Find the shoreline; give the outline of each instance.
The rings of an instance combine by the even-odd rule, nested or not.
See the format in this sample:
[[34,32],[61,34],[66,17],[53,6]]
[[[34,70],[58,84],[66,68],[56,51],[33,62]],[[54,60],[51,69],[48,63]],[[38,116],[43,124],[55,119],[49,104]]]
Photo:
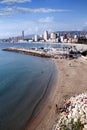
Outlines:
[[[41,120],[43,120],[44,115],[45,117],[44,113],[48,112],[50,108],[49,102],[51,102],[51,97],[53,96],[54,90],[57,84],[58,71],[57,73],[56,69],[56,66],[54,65],[55,67],[55,72],[52,72],[52,75],[50,79],[47,87],[44,93],[44,94],[39,102],[35,108],[35,111],[34,111],[32,119],[31,119],[29,123],[28,121],[26,128],[25,126],[25,130],[35,130],[36,129],[36,125],[37,126],[40,124]],[[44,106],[47,106],[48,103],[48,108]],[[52,60],[53,64],[52,62],[53,65],[54,63]],[[33,125],[34,123],[35,125]]]
[[52,130],[53,126],[56,122],[57,118],[58,120],[59,113],[56,112],[56,105],[57,103],[59,109],[63,104],[65,98],[66,99],[70,98],[70,97],[87,91],[87,82],[86,78],[87,74],[86,75],[87,69],[87,59],[80,57],[80,58],[72,60],[60,59],[53,59],[54,62],[57,68],[58,72],[58,77],[56,87],[55,85],[55,90],[51,91],[50,100],[44,104],[43,103],[44,109],[41,110],[35,118],[36,119],[32,120],[31,125],[28,125],[26,129],[24,130]]
[[[65,99],[67,99],[76,94],[79,94],[83,92],[87,91],[87,83],[86,79],[87,73],[86,75],[87,69],[87,57],[79,57],[81,58],[71,60],[67,59],[52,59],[55,64],[59,74],[58,77],[54,76],[57,78],[57,82],[51,88],[49,84],[46,93],[46,95],[44,95],[44,98],[42,97],[43,98],[39,106],[36,110],[35,118],[32,119],[31,123],[29,123],[25,129],[26,130],[52,130],[52,128],[56,121],[58,117],[58,113],[56,113],[56,105],[57,103],[59,109],[62,106],[64,98]],[[76,87],[76,88],[73,87],[77,86]],[[49,93],[49,97],[48,95]],[[39,107],[39,111],[38,109]]]

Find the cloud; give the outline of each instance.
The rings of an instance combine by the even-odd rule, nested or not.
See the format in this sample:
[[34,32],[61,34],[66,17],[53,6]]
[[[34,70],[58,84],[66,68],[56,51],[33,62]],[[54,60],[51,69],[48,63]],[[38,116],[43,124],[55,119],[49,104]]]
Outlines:
[[20,3],[31,2],[31,0],[1,0],[0,3],[3,4],[11,4]]
[[[55,13],[62,12],[68,12],[69,10],[58,9],[54,9],[48,8],[49,9],[44,8],[40,8],[34,9],[30,8],[26,8],[14,6],[10,7],[0,8],[0,16],[9,16],[15,14],[24,13],[22,14],[27,13],[27,14],[30,13],[54,13],[57,12]],[[52,21],[52,16],[51,18],[49,17],[45,19],[40,19],[39,23],[40,22],[44,21],[42,22],[48,22]]]
[[9,7],[5,7],[7,8],[1,8],[0,11],[0,16],[9,16],[14,14],[15,12],[16,14],[14,6],[13,8]]
[[43,23],[49,23],[53,22],[54,18],[52,17],[47,17],[45,18],[40,18],[38,21],[38,22]]
[[43,8],[39,8],[33,9],[29,8],[17,7],[17,10],[28,13],[49,13],[62,12],[68,12],[70,10],[57,9],[47,8],[49,9]]
[[13,14],[14,14],[14,8],[7,7],[5,8],[0,9],[0,16],[9,16]]
[[27,20],[21,20],[21,23],[20,20],[15,20],[15,21],[11,19],[10,23],[8,20],[6,21],[1,22],[0,25],[0,38],[10,37],[15,36],[19,36],[21,35],[21,31],[23,30],[25,31],[25,35],[34,34],[43,34],[45,30],[48,30],[48,32],[52,32],[60,30],[69,30],[71,27],[71,25],[62,23],[61,21],[61,23],[57,21],[52,17],[45,17],[47,18],[42,18],[38,20],[39,19],[33,20],[35,21],[28,19],[30,20],[25,21]]

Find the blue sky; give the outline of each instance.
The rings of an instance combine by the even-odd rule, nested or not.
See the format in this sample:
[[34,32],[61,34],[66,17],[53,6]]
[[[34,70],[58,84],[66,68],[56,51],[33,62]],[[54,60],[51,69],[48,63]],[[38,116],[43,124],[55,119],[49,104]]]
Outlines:
[[57,31],[66,30],[83,30],[87,25],[87,0],[0,0],[0,38],[10,37],[14,36],[21,35],[21,31],[23,30],[25,31],[25,35],[32,34],[43,34],[44,31],[47,30],[50,32]]

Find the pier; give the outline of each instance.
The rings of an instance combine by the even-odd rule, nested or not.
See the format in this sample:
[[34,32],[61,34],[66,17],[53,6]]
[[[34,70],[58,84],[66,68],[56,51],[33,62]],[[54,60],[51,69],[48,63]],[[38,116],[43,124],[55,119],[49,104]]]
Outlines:
[[22,53],[31,55],[41,57],[49,58],[53,58],[53,55],[48,54],[40,51],[38,51],[27,49],[21,49],[11,47],[3,49],[3,51],[7,51],[11,52]]

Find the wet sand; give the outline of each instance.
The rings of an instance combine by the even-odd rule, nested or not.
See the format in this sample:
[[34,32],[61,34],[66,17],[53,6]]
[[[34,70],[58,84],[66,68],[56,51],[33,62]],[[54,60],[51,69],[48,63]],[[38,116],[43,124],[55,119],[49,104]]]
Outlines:
[[64,99],[67,99],[72,96],[80,93],[87,92],[87,59],[81,57],[81,58],[71,60],[67,59],[53,59],[57,67],[58,71],[57,83],[53,89],[52,89],[49,97],[47,101],[45,102],[44,103],[40,109],[39,113],[36,116],[32,121],[27,127],[25,130],[52,130],[52,128],[58,118],[59,113],[57,112],[56,111],[56,103],[60,109],[61,105],[62,106]]

